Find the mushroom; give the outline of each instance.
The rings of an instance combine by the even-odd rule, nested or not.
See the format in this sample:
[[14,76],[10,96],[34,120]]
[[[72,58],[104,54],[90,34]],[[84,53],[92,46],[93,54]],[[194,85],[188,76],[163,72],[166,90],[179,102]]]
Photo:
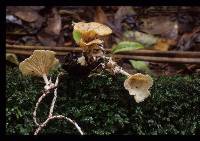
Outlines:
[[82,36],[83,39],[95,39],[96,36],[104,36],[108,35],[112,33],[112,31],[108,26],[95,22],[86,23],[82,22],[77,22],[79,23],[75,23],[74,26],[74,30],[79,32]]
[[54,51],[44,50],[34,50],[33,55],[32,55],[28,58],[23,61],[19,64],[19,68],[23,75],[31,75],[36,76],[43,77],[44,81],[45,81],[46,85],[50,85],[51,83],[52,82],[48,80],[47,76],[49,72],[49,70],[53,68],[57,63],[58,65],[59,60],[55,58],[55,53]]
[[134,98],[137,103],[144,101],[144,99],[148,97],[149,95],[150,97],[150,93],[148,89],[153,85],[153,79],[148,75],[144,75],[140,73],[136,73],[138,74],[131,75],[125,80],[124,85],[125,89],[128,90],[130,95],[134,95]]
[[94,47],[94,44],[98,45],[99,44],[103,44],[103,41],[99,39],[96,39],[97,37],[104,36],[108,35],[112,33],[112,30],[108,27],[105,25],[99,23],[93,22],[87,23],[81,22],[79,22],[74,24],[74,31],[79,32],[81,34],[81,38],[79,42],[76,44],[81,45],[79,46],[85,49],[88,49],[88,47]]

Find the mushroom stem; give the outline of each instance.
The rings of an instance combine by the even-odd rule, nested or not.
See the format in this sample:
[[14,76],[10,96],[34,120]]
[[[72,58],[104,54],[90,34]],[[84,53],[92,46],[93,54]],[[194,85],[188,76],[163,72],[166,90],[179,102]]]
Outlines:
[[121,67],[117,65],[116,67],[115,65],[114,72],[123,74],[124,75],[128,77],[130,76],[130,74],[122,69],[122,67]]
[[120,73],[127,76],[128,78],[130,75],[130,74],[122,69],[123,68],[120,68],[119,73]]
[[112,60],[112,57],[105,57],[103,58],[109,60],[108,64],[109,62],[112,67],[112,71],[113,69],[114,73],[120,73],[127,76],[128,78],[130,75],[130,74],[124,70],[123,69],[122,67],[118,66],[116,62]]
[[42,76],[46,85],[50,84],[49,83],[49,81],[46,74],[43,74]]

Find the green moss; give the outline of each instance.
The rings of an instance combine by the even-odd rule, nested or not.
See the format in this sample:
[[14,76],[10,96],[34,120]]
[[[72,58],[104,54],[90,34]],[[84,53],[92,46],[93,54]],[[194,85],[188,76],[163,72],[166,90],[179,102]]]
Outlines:
[[[151,96],[142,103],[137,104],[134,100],[123,87],[123,82],[125,78],[121,76],[114,77],[106,73],[102,76],[93,76],[89,78],[80,80],[74,79],[67,75],[61,78],[58,90],[58,96],[55,108],[55,114],[63,114],[75,120],[80,126],[86,134],[97,134],[101,135],[118,134],[137,134],[141,135],[170,134],[192,135],[200,133],[200,109],[199,105],[200,101],[200,75],[188,76],[160,77],[154,78],[154,84],[151,90]],[[32,115],[33,109],[37,100],[40,95],[44,84],[41,78],[33,77],[23,77],[17,68],[6,67],[6,78],[7,82],[6,89],[6,96],[7,100],[6,105],[6,134],[32,134],[36,127],[33,122]],[[56,133],[57,134],[78,134],[75,128],[71,124],[64,121],[55,120],[49,123],[47,127],[42,132],[42,134]],[[48,107],[50,104],[53,97],[52,95],[45,99],[38,112],[38,117],[44,120],[48,113]]]

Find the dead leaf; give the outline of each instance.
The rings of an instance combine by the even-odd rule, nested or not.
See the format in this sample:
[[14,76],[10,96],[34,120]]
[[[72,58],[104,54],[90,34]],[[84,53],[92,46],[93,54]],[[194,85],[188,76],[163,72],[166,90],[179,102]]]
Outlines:
[[95,17],[94,16],[94,21],[99,23],[106,24],[107,24],[108,20],[106,15],[102,9],[101,6],[98,6],[96,10]]
[[40,32],[37,36],[38,40],[43,44],[41,45],[48,46],[56,46],[56,42],[55,42],[53,37],[50,35],[44,32]]
[[159,39],[155,45],[154,44],[153,50],[163,51],[167,51],[171,48],[170,47],[176,44],[176,41],[175,40],[165,39]]
[[8,6],[7,8],[10,13],[23,20],[27,22],[35,22],[38,18],[42,17],[38,14],[38,11],[44,8],[42,5],[42,7],[38,6]]
[[56,9],[54,7],[52,10],[52,16],[48,18],[47,25],[46,29],[45,27],[45,32],[51,35],[59,35],[61,30],[62,25],[61,22],[61,18]]
[[140,27],[141,31],[148,33],[148,34],[157,35],[161,36],[162,38],[175,39],[178,37],[178,24],[177,20],[175,20],[168,16],[158,16],[154,17],[151,17],[143,19],[142,18],[143,23]]
[[159,38],[152,35],[143,33],[141,32],[135,31],[134,34],[135,40],[143,44],[144,46],[149,47],[150,47],[156,43],[159,39]]
[[189,33],[187,33],[183,34],[178,42],[177,46],[179,50],[187,51],[192,49],[194,46],[195,42],[198,42],[200,34],[200,28],[198,27],[194,29],[193,32]]
[[27,22],[33,22],[37,20],[39,18],[39,14],[37,12],[30,10],[31,11],[26,10],[28,11],[19,11],[15,13],[15,17],[16,16],[21,19]]
[[121,23],[125,16],[128,15],[135,15],[136,13],[132,7],[133,6],[120,6],[116,13],[114,17],[115,21],[115,25],[118,30],[121,31]]
[[[102,10],[101,6],[98,6],[96,10],[96,14],[94,18],[94,21],[100,23],[104,24],[108,24],[108,20],[106,15],[104,11]],[[107,47],[109,46],[109,37],[103,37],[104,39],[104,46]]]
[[185,33],[186,32],[192,32],[192,30],[194,26],[194,20],[192,16],[190,14],[186,13],[180,13],[177,15],[179,30],[178,31],[180,35],[181,33],[181,35]]

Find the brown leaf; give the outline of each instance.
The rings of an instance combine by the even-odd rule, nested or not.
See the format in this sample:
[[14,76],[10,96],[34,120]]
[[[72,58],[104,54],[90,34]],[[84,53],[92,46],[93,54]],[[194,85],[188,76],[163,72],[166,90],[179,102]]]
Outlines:
[[98,6],[96,10],[95,17],[94,16],[94,21],[99,23],[106,24],[108,22],[107,17],[103,10],[102,10],[101,6]]
[[163,39],[159,39],[155,45],[154,45],[153,49],[156,50],[163,51],[167,51],[171,48],[169,47],[176,44],[176,41],[175,40]]
[[115,21],[115,24],[118,30],[121,30],[121,21],[123,20],[124,16],[129,15],[136,14],[132,7],[133,6],[120,6],[116,13],[114,17]]
[[56,46],[56,42],[55,42],[53,37],[50,35],[44,32],[40,32],[37,36],[38,40],[43,44],[41,45],[48,46]]
[[193,32],[189,33],[186,33],[182,35],[178,42],[178,45],[177,45],[180,51],[181,50],[186,51],[191,50],[194,46],[195,42],[199,43],[197,42],[199,42],[200,34],[200,28],[198,27],[194,29]]
[[23,20],[27,22],[35,22],[40,16],[37,12],[30,9],[29,10],[25,10],[21,9],[21,10],[16,12],[15,14],[14,12],[14,15]]
[[[105,13],[100,6],[98,6],[96,12],[95,19],[94,17],[95,22],[98,22],[104,24],[108,24],[108,20],[106,14]],[[107,47],[109,46],[109,37],[103,37],[104,39],[104,46]]]
[[170,17],[166,16],[157,16],[155,17],[151,17],[143,19],[142,18],[143,23],[140,27],[141,31],[154,35],[159,35],[164,38],[172,39],[176,39],[178,36],[178,24],[176,20],[172,20]]
[[48,18],[47,25],[46,29],[45,27],[45,32],[51,35],[59,35],[61,30],[62,25],[61,22],[61,18],[56,9],[54,7],[52,10],[52,16]]

